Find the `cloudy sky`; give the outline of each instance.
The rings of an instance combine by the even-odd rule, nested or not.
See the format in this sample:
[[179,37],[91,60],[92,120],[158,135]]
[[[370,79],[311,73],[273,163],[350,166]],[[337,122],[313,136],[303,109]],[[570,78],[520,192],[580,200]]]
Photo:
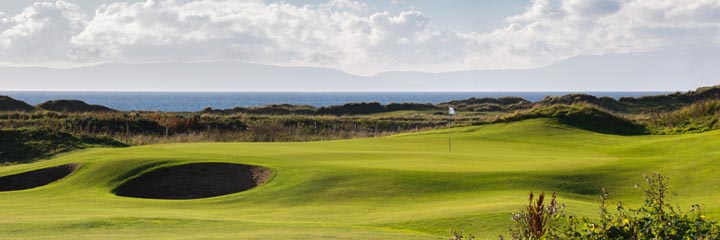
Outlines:
[[717,48],[720,44],[720,0],[460,0],[448,1],[426,0],[281,0],[60,0],[56,1],[0,0],[0,66],[21,66],[71,68],[107,63],[144,63],[234,61],[281,66],[319,67],[337,69],[353,74],[367,76],[389,71],[447,72],[452,71],[494,69],[525,69],[547,66],[562,60],[578,56],[649,52],[690,49]]

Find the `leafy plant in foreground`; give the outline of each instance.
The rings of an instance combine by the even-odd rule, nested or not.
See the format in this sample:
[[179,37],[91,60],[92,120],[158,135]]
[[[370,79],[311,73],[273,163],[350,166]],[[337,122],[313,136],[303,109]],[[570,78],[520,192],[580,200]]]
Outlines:
[[463,230],[463,232],[459,232],[454,230],[450,230],[450,234],[451,236],[450,240],[474,240],[475,238],[472,234],[468,234],[466,237]]
[[565,223],[565,230],[558,232],[561,234],[554,236],[548,236],[548,239],[566,239],[570,238],[577,239],[720,239],[720,225],[715,221],[707,221],[704,209],[698,204],[693,205],[687,213],[670,204],[668,188],[668,177],[657,173],[649,175],[644,175],[645,186],[642,190],[646,196],[642,206],[634,209],[626,207],[622,202],[618,203],[615,211],[608,211],[608,205],[609,195],[604,188],[601,197],[600,218],[594,221],[584,218],[567,217]]
[[[704,208],[698,204],[692,205],[690,211],[684,212],[670,203],[668,187],[669,177],[656,173],[649,175],[643,175],[645,182],[642,186],[635,186],[642,190],[645,196],[643,203],[639,208],[630,208],[621,202],[617,203],[614,211],[610,209],[608,192],[603,187],[599,212],[599,218],[592,220],[586,217],[578,217],[564,214],[564,204],[557,204],[555,193],[553,194],[550,203],[546,205],[542,192],[534,202],[534,193],[530,193],[529,203],[524,212],[513,213],[512,218],[514,224],[510,231],[510,238],[515,239],[587,239],[591,240],[608,239],[676,239],[680,240],[691,239],[720,239],[720,224],[716,221],[706,219]],[[463,239],[461,234],[458,238],[457,232],[452,232],[455,239]]]
[[563,216],[562,212],[563,206],[557,203],[555,193],[552,194],[550,202],[546,207],[545,202],[545,196],[544,192],[537,196],[537,200],[534,201],[534,194],[530,191],[529,198],[529,202],[524,212],[517,213],[513,213],[512,218],[515,224],[511,229],[510,232],[511,237],[515,239],[539,239],[547,233],[557,231],[554,227],[557,221],[561,220]]

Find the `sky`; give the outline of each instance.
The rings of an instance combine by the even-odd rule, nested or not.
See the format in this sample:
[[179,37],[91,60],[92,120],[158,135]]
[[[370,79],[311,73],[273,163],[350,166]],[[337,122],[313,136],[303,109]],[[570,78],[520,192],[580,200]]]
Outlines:
[[720,42],[720,0],[458,0],[448,1],[426,0],[167,0],[61,0],[54,1],[0,0],[0,67],[76,68],[106,63],[144,64],[173,62],[180,63],[227,61],[290,67],[316,67],[334,69],[361,76],[371,76],[385,72],[403,71],[422,72],[446,72],[476,70],[532,69],[548,66],[573,57],[665,51],[676,51],[719,48]]

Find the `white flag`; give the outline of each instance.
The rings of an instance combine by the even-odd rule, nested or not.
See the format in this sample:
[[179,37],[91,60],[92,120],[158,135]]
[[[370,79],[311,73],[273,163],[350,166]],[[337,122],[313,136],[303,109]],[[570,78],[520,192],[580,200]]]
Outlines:
[[448,109],[450,115],[456,115],[456,113],[454,109],[455,108],[449,107],[449,111]]

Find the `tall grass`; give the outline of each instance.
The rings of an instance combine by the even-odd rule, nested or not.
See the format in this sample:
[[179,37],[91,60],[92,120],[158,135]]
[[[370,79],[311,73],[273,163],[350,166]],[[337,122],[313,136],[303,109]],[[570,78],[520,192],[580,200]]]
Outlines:
[[527,119],[542,118],[552,118],[557,119],[565,124],[592,131],[604,133],[626,135],[634,135],[647,133],[645,127],[633,121],[591,104],[575,104],[569,105],[560,104],[548,106],[537,106],[531,109],[519,111],[506,115],[501,115],[491,121],[485,122],[480,122],[480,124],[518,121]]
[[672,134],[694,132],[702,132],[711,130],[720,129],[720,100],[708,100],[694,103],[673,112],[654,114],[646,120],[648,126],[652,129],[654,133],[663,134]]
[[[134,112],[68,113],[61,113],[45,111],[36,111],[31,113],[19,112],[0,112],[0,130],[25,129],[46,129],[78,135],[109,137],[131,145],[178,142],[280,142],[334,140],[361,137],[372,137],[446,126],[447,122],[446,116],[429,114],[376,116],[372,115],[350,116],[316,115],[293,115],[241,114]],[[478,117],[456,118],[456,124],[467,122]]]

